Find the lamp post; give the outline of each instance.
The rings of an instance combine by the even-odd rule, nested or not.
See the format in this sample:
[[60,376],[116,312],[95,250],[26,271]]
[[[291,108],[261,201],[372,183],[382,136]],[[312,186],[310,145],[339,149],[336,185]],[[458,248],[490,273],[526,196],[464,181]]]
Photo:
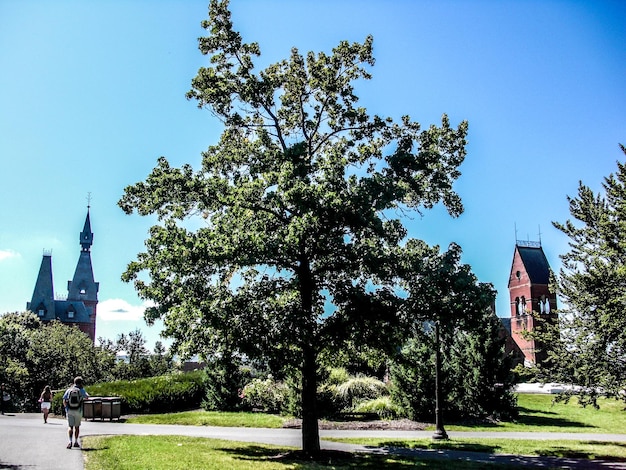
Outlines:
[[441,359],[440,346],[439,323],[439,319],[435,323],[435,358],[436,362],[435,367],[435,394],[436,406],[435,410],[436,428],[435,432],[432,437],[432,439],[439,440],[444,440],[449,438],[444,428],[441,407],[442,403],[441,396]]

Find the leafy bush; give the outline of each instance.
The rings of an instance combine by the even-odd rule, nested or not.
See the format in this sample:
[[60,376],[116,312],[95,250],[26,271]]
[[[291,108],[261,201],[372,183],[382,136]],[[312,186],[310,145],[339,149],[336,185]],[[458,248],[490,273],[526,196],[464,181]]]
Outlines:
[[284,411],[288,391],[286,385],[282,382],[276,381],[270,376],[265,379],[255,378],[242,389],[242,401],[245,406],[253,410],[271,413],[280,413]]
[[328,385],[339,385],[346,382],[350,379],[350,375],[345,368],[331,368],[328,373],[328,377],[325,382]]
[[[121,414],[136,413],[156,413],[182,411],[199,408],[204,392],[202,385],[202,372],[194,372],[173,374],[150,378],[127,381],[118,381],[87,386],[84,389],[93,397],[104,397],[115,396],[121,398]],[[52,411],[57,414],[62,414],[62,391],[55,394],[53,398]]]
[[348,404],[351,409],[362,401],[380,398],[388,393],[385,383],[375,377],[359,376],[350,378],[336,387],[336,394],[339,399]]
[[401,415],[401,409],[398,405],[394,404],[389,396],[383,396],[375,399],[362,402],[354,407],[354,412],[359,413],[375,413],[381,419],[392,419],[400,415]]

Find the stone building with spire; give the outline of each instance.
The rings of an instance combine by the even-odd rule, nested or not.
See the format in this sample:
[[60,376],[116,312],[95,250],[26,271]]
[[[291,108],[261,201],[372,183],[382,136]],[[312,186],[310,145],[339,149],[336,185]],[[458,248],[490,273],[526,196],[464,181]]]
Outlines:
[[73,278],[68,283],[68,290],[66,298],[60,297],[55,297],[52,269],[52,259],[51,252],[44,252],[32,297],[26,308],[36,314],[43,323],[57,319],[63,323],[76,326],[94,341],[96,332],[96,318],[98,298],[99,283],[94,280],[91,257],[91,247],[93,243],[93,234],[91,229],[89,205],[83,229],[80,233],[80,243],[81,249]]

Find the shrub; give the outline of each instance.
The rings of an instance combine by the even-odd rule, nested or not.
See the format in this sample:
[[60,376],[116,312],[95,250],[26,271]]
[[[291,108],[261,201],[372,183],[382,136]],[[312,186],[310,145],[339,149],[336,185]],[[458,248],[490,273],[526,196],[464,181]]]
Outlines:
[[280,413],[284,412],[288,390],[286,385],[283,382],[275,381],[271,375],[265,379],[255,378],[242,389],[242,401],[244,405],[254,410],[272,413]]
[[372,413],[377,415],[381,419],[393,419],[401,414],[401,410],[399,406],[393,403],[389,395],[374,399],[362,402],[355,406],[354,412],[361,413]]
[[[203,395],[202,378],[202,372],[197,372],[170,374],[157,377],[129,381],[123,380],[86,386],[85,390],[93,397],[100,397],[115,396],[121,398],[121,414],[136,413],[156,413],[181,411],[199,408]],[[52,411],[57,414],[62,414],[62,391],[55,394],[53,398]]]
[[350,378],[336,387],[336,396],[351,408],[363,401],[374,399],[384,396],[388,393],[386,386],[382,381],[374,377],[360,376]]
[[350,375],[345,368],[331,368],[328,372],[328,377],[325,382],[328,385],[339,385],[346,382],[350,379]]

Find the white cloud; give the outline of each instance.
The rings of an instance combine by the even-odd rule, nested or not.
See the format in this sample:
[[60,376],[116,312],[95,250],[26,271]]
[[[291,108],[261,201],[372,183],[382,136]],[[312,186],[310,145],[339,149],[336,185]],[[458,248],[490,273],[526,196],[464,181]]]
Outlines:
[[7,259],[19,257],[20,255],[19,253],[9,249],[0,249],[0,262],[5,260]]
[[148,302],[138,306],[133,305],[122,299],[108,299],[98,303],[97,310],[97,314],[98,320],[107,321],[135,321],[143,319],[143,315],[146,308],[151,305]]

